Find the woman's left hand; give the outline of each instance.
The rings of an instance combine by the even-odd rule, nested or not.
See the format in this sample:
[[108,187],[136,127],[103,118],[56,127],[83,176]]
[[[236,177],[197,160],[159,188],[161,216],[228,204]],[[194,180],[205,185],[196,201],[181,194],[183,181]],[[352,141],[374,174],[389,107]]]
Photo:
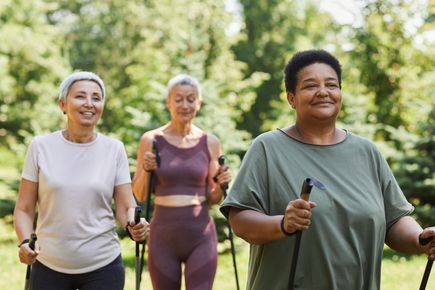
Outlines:
[[135,225],[134,221],[129,222],[128,226],[128,230],[131,235],[131,237],[134,241],[138,242],[142,242],[144,241],[148,238],[149,234],[149,223],[144,219],[146,218],[141,218],[139,223]]
[[432,239],[429,243],[422,247],[425,252],[429,257],[429,259],[434,260],[435,260],[435,227],[429,227],[424,229],[420,236],[423,239],[432,237]]
[[228,166],[220,166],[218,172],[218,173],[216,176],[216,181],[221,187],[224,185],[228,186],[232,179],[232,176]]

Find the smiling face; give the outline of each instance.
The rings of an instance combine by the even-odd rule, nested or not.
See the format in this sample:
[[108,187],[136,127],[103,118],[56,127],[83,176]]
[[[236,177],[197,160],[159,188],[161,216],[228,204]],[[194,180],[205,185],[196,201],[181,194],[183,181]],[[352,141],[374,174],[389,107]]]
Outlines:
[[66,113],[68,117],[68,125],[75,125],[87,127],[94,127],[100,118],[103,110],[103,95],[100,87],[96,82],[87,80],[81,80],[73,83],[69,90],[66,100],[59,100],[59,106],[62,111]]
[[294,93],[290,92],[287,93],[288,102],[296,111],[298,120],[311,120],[325,121],[329,120],[335,122],[337,116],[341,109],[342,99],[341,91],[337,74],[331,66],[323,63],[315,63],[302,68],[297,74],[297,81]]
[[191,122],[196,115],[201,105],[201,101],[198,96],[198,93],[195,87],[185,84],[176,85],[172,88],[166,101],[166,105],[169,110],[171,114],[172,120],[183,123]]

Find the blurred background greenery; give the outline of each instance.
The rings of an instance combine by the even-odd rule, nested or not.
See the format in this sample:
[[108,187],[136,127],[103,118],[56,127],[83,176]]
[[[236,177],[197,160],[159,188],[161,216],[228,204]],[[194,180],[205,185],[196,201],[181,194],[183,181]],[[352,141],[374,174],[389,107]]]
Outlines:
[[[33,136],[63,128],[65,120],[57,106],[57,88],[64,77],[74,70],[90,70],[100,75],[106,83],[108,96],[104,113],[98,129],[123,141],[130,159],[131,171],[135,166],[137,145],[143,132],[155,128],[169,119],[164,104],[166,83],[174,74],[186,72],[196,76],[201,82],[204,101],[196,124],[220,137],[229,164],[235,174],[242,158],[252,139],[260,133],[292,123],[295,116],[286,102],[282,69],[293,53],[301,49],[323,48],[337,56],[343,64],[343,86],[344,104],[340,119],[340,126],[375,141],[384,154],[409,200],[416,206],[415,217],[424,225],[435,224],[435,0],[357,0],[353,1],[251,0],[157,0],[57,0],[0,0],[0,217],[3,223],[10,225],[22,164],[28,144]],[[225,242],[225,222],[215,207],[212,211],[219,227],[220,241]]]

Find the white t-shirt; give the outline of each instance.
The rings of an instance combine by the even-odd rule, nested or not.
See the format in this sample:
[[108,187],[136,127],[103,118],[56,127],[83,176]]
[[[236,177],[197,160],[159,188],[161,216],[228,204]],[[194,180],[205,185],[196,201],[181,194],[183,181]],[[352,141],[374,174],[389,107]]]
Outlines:
[[90,272],[106,265],[113,261],[120,253],[119,241],[115,231],[115,218],[111,207],[114,194],[114,186],[131,182],[126,152],[122,142],[98,133],[93,142],[83,144],[70,142],[64,138],[61,131],[52,133],[34,138],[29,146],[22,174],[22,178],[38,183],[38,218],[36,231],[40,248],[40,253],[37,259],[46,266],[59,272],[73,274]]

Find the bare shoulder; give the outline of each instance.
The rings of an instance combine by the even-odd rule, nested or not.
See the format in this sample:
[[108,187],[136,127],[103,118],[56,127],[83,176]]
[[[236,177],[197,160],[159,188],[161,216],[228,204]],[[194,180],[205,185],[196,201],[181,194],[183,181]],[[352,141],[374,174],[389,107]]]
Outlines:
[[165,126],[163,126],[146,132],[142,135],[141,139],[141,143],[150,144],[154,140],[156,135],[162,135],[164,130]]
[[214,156],[219,156],[221,153],[221,145],[219,140],[215,135],[210,133],[206,133],[207,135],[207,145],[211,154]]

